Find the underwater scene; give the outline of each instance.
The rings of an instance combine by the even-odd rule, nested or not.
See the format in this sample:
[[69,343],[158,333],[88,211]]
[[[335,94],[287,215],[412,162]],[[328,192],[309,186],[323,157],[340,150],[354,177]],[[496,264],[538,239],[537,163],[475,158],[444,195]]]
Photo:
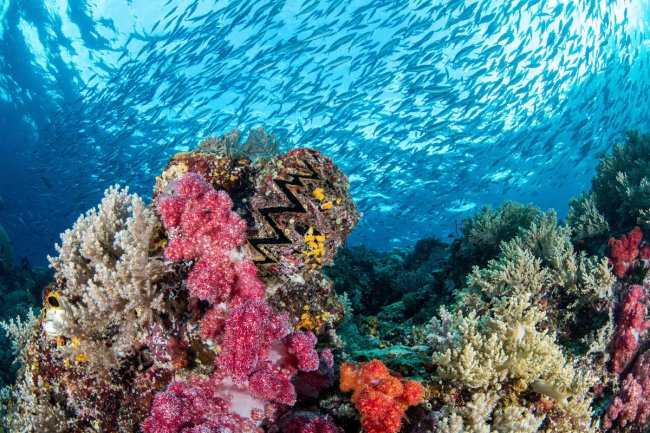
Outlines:
[[650,433],[650,0],[257,0],[0,0],[0,433]]

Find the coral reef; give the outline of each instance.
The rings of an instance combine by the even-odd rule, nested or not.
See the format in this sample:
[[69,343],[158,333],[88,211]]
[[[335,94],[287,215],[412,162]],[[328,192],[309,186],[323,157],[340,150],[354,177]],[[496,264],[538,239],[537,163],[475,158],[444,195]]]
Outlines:
[[[92,430],[105,432],[222,431],[258,431],[276,425],[281,415],[301,399],[312,399],[333,384],[333,357],[327,349],[316,350],[319,334],[325,346],[343,310],[332,289],[332,283],[319,270],[330,262],[358,219],[348,192],[347,179],[328,158],[312,150],[295,150],[281,157],[266,151],[278,144],[261,130],[253,130],[242,148],[225,145],[224,141],[240,142],[236,133],[205,142],[202,151],[176,154],[154,186],[154,201],[148,207],[140,198],[116,187],[108,188],[100,205],[79,218],[61,237],[56,256],[49,259],[56,278],[43,292],[45,307],[37,326],[5,325],[16,342],[21,369],[12,392],[3,391],[3,409],[12,415],[6,425],[9,432],[50,431],[73,433]],[[327,416],[306,423],[301,429],[338,431]]]
[[[174,155],[156,182],[150,204],[116,186],[108,189],[98,207],[81,216],[63,236],[50,262],[55,276],[16,265],[0,274],[0,295],[4,310],[2,326],[20,371],[3,370],[0,394],[2,433],[54,431],[64,433],[99,432],[188,433],[204,432],[281,433],[639,433],[647,431],[650,411],[649,248],[642,234],[649,224],[647,148],[650,136],[630,133],[627,144],[602,157],[592,190],[571,201],[566,222],[560,221],[554,211],[508,202],[495,209],[487,207],[462,221],[461,236],[450,245],[435,239],[422,239],[411,249],[376,252],[361,246],[347,248],[344,242],[359,218],[349,193],[347,179],[331,160],[313,149],[294,149],[280,156],[278,140],[258,127],[244,137],[237,131],[204,140],[198,150]],[[45,304],[40,317],[31,311],[41,296]]]

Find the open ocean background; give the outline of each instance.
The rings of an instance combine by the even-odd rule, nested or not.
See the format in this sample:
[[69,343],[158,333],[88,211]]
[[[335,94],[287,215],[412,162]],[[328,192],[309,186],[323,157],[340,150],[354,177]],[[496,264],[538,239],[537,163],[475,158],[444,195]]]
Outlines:
[[15,262],[25,257],[32,263],[44,264],[59,236],[83,212],[97,204],[107,187],[118,182],[149,198],[155,179],[173,153],[194,148],[202,137],[262,125],[282,139],[285,147],[315,147],[331,157],[351,179],[352,195],[364,216],[349,242],[381,249],[411,245],[427,235],[449,239],[462,219],[487,204],[497,205],[507,199],[556,208],[563,217],[569,198],[588,188],[600,152],[606,151],[630,129],[650,131],[650,4],[649,0],[591,1],[490,0],[468,1],[207,1],[95,0],[0,0],[0,221],[13,241]]

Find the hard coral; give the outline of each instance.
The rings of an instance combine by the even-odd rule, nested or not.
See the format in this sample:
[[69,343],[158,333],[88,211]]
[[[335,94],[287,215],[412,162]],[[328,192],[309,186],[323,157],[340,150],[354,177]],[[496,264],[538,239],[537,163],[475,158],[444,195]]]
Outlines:
[[622,373],[632,360],[638,348],[638,342],[639,336],[645,332],[650,325],[650,320],[644,320],[646,294],[641,286],[633,285],[630,289],[621,302],[616,319],[616,330],[613,342],[613,351],[612,370],[617,373]]
[[425,390],[418,382],[406,380],[393,375],[381,361],[373,360],[360,365],[345,363],[341,366],[341,374],[340,389],[345,392],[353,391],[352,399],[361,415],[361,421],[366,433],[395,433],[400,429],[401,421],[405,411],[409,406],[418,404],[422,399]]

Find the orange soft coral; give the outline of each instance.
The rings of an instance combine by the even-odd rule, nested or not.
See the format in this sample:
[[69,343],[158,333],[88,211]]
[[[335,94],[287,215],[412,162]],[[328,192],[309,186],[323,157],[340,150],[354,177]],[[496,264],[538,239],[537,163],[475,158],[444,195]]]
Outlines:
[[400,429],[401,421],[405,411],[409,406],[417,404],[421,401],[424,393],[423,387],[417,382],[409,381],[391,373],[389,369],[379,360],[374,360],[358,365],[345,362],[341,367],[340,389],[345,392],[353,391],[352,399],[361,415],[361,422],[366,433],[395,433]]

